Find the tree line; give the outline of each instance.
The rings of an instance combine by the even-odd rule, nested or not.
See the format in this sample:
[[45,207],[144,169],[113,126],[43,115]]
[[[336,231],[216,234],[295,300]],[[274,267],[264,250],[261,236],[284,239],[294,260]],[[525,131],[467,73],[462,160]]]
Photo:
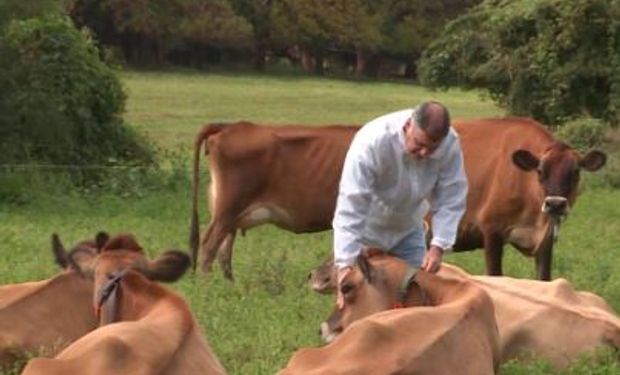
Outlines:
[[513,114],[530,116],[549,124],[561,124],[580,116],[595,117],[612,124],[620,123],[620,0],[268,0],[63,0],[71,17],[78,27],[86,26],[113,57],[130,64],[170,64],[197,67],[216,65],[252,64],[259,71],[273,64],[293,65],[308,73],[322,74],[326,72],[357,77],[375,77],[396,76],[416,79],[424,85],[440,89],[455,87],[483,89],[493,100]]
[[[117,59],[134,64],[177,64],[189,66],[251,64],[259,70],[282,61],[290,61],[308,72],[324,73],[326,69],[359,77],[372,77],[391,74],[417,78],[422,84],[439,89],[455,87],[480,89],[511,114],[530,116],[551,125],[561,125],[584,116],[611,125],[620,124],[620,0],[482,0],[144,0],[0,0],[0,147],[0,164],[33,161],[64,164],[139,165],[154,163],[154,153],[147,141],[123,122],[125,94],[110,60]],[[574,134],[602,134],[597,122],[587,121]]]
[[131,64],[172,64],[192,66],[249,62],[258,70],[263,70],[268,64],[284,61],[300,66],[304,71],[322,74],[327,69],[362,77],[376,77],[380,75],[395,75],[415,77],[417,61],[425,47],[441,30],[444,24],[481,0],[439,0],[435,1],[415,0],[74,0],[67,5],[69,13],[78,26],[87,26],[102,44],[114,48],[116,56]]

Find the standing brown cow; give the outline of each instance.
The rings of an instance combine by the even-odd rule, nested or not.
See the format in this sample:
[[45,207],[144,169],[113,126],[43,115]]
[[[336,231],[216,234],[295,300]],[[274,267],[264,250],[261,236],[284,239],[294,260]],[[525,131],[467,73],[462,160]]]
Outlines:
[[[195,146],[192,225],[190,242],[196,262],[199,241],[197,205],[200,150],[205,142],[212,177],[210,196],[212,215],[211,222],[202,242],[203,268],[208,270],[217,253],[225,276],[232,278],[230,261],[235,232],[265,223],[272,223],[284,229],[298,233],[325,230],[331,227],[340,176],[346,152],[357,127],[328,127],[262,126],[242,122],[233,124],[213,124],[205,126],[196,137]],[[550,280],[552,248],[561,219],[565,218],[575,201],[580,169],[596,171],[606,163],[606,154],[593,150],[582,156],[569,146],[559,141],[540,124],[530,119],[508,118],[502,119],[456,120],[453,125],[460,137],[469,186],[467,209],[460,225],[454,251],[484,248],[487,275],[502,275],[503,245],[509,242],[526,255],[536,257],[538,276],[541,280]]]
[[228,279],[233,278],[230,260],[235,234],[238,229],[244,230],[266,223],[271,223],[283,229],[297,233],[322,231],[330,229],[343,162],[349,145],[358,128],[351,126],[333,126],[320,128],[297,126],[259,126],[246,122],[231,124],[211,124],[204,127],[197,136],[195,141],[192,227],[190,240],[195,266],[199,241],[198,198],[200,149],[206,143],[205,152],[209,154],[209,166],[211,177],[209,196],[211,211],[211,223],[202,241],[203,269],[208,270],[220,248],[221,269]]
[[551,270],[552,248],[559,229],[559,224],[568,214],[576,199],[581,170],[596,171],[606,163],[606,154],[593,150],[582,156],[568,145],[559,141],[539,123],[528,119],[509,118],[505,119],[461,120],[454,125],[461,139],[469,188],[466,211],[460,223],[458,236],[454,247],[456,251],[484,248],[487,275],[502,275],[503,244],[510,243],[525,255],[535,257],[539,280],[551,280]]

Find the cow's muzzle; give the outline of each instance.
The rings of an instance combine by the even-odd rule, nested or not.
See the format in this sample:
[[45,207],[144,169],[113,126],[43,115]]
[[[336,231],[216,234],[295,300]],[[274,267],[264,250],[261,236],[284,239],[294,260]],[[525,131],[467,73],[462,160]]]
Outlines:
[[314,270],[308,274],[308,282],[310,289],[318,293],[323,294],[331,294],[335,292],[336,288],[336,283],[334,275],[332,273],[326,274],[320,270]]
[[560,217],[568,215],[570,209],[568,200],[564,197],[558,196],[547,196],[544,201],[542,208],[542,212],[552,216]]
[[342,331],[342,329],[333,329],[331,328],[329,323],[327,322],[322,322],[320,328],[320,334],[323,341],[328,344],[335,340],[335,339]]

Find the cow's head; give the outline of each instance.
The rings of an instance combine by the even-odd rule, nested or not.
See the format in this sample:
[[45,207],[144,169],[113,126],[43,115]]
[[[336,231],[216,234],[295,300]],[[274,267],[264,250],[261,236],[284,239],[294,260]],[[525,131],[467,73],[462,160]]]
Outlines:
[[126,278],[138,274],[152,281],[174,282],[182,276],[191,264],[190,257],[186,253],[176,250],[170,250],[165,252],[152,262],[148,260],[142,248],[131,234],[121,234],[110,238],[98,235],[96,242],[97,248],[95,256],[87,262],[80,262],[74,259],[70,253],[66,255],[67,261],[73,267],[77,267],[77,271],[86,277],[94,280],[94,305],[102,325],[116,321],[118,317],[118,306],[117,301],[121,295],[121,282]]
[[310,271],[308,278],[309,287],[313,290],[321,294],[331,294],[336,291],[337,277],[337,270],[334,264],[333,258],[330,258],[317,267]]
[[97,255],[98,249],[102,248],[105,243],[109,239],[109,235],[105,232],[98,232],[94,240],[85,240],[78,243],[68,251],[66,250],[59,237],[56,233],[52,234],[51,239],[52,251],[57,265],[64,270],[70,270],[81,273],[81,270],[89,268],[91,264]]
[[592,150],[582,156],[569,146],[561,142],[554,142],[542,155],[537,156],[526,150],[522,149],[515,151],[512,155],[513,163],[519,168],[525,171],[536,171],[545,196],[542,208],[543,212],[554,217],[559,218],[567,215],[570,209],[570,205],[575,201],[581,168],[587,171],[596,171],[606,164],[606,154],[597,150]]
[[425,304],[426,297],[415,280],[417,269],[413,270],[406,262],[382,252],[364,250],[357,258],[357,262],[350,273],[346,275],[339,286],[344,302],[341,308],[337,306],[327,320],[321,324],[321,336],[326,342],[330,342],[355,321],[374,313],[406,305],[413,306]]

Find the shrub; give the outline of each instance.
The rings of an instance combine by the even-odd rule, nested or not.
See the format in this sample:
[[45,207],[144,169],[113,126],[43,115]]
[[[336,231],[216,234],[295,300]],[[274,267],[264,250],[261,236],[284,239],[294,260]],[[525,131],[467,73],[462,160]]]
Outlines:
[[565,123],[556,133],[557,136],[575,148],[581,151],[585,151],[601,145],[603,141],[607,128],[602,120],[591,118],[579,118]]
[[101,61],[97,49],[87,33],[78,31],[66,16],[52,14],[44,17],[10,21],[0,38],[0,86],[4,88],[0,93],[0,146],[4,152],[0,156],[0,163],[16,163],[31,162],[78,165],[96,164],[101,165],[124,163],[133,165],[153,163],[153,150],[147,141],[124,124],[121,115],[124,109],[125,95],[114,70]]
[[539,0],[521,1],[488,0],[447,25],[442,33],[425,51],[419,65],[420,80],[424,85],[438,88],[459,87],[486,89],[494,100],[514,114],[531,116],[545,123],[558,124],[585,113],[616,125],[620,120],[620,0]]

